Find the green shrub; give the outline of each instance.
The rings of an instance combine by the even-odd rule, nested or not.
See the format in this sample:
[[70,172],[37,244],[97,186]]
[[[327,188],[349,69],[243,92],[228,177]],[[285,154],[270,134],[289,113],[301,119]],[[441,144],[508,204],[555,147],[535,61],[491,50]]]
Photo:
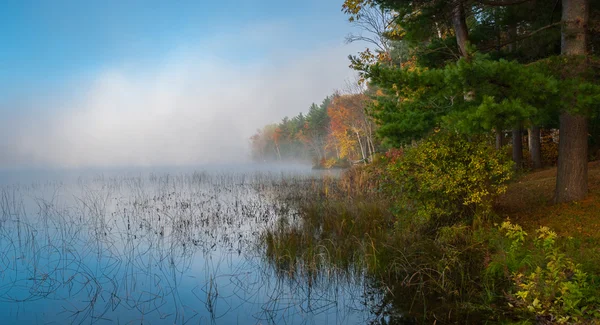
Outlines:
[[402,214],[417,217],[416,221],[424,223],[432,223],[436,228],[451,225],[461,221],[471,225],[474,216],[486,216],[491,212],[493,199],[506,190],[506,182],[512,177],[512,163],[500,152],[491,147],[488,142],[481,139],[468,139],[464,136],[452,133],[438,132],[405,151],[403,156],[388,165],[388,172],[391,180],[386,188],[398,199],[397,206]]
[[597,288],[592,287],[589,276],[570,258],[564,252],[557,244],[557,234],[546,227],[540,227],[537,231],[537,236],[528,242],[528,235],[520,226],[513,224],[509,221],[505,221],[500,227],[500,231],[509,242],[508,248],[502,251],[496,256],[495,261],[488,266],[488,270],[499,269],[506,269],[513,288],[508,295],[509,306],[522,313],[534,315],[539,319],[544,319],[549,322],[558,323],[580,324],[588,320],[600,318],[600,313]]

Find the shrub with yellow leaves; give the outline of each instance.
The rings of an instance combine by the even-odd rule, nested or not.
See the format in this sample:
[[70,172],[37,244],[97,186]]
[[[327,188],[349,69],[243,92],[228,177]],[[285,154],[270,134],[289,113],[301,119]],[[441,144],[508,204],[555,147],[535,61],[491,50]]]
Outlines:
[[403,157],[390,164],[388,169],[391,180],[388,188],[398,200],[397,205],[404,215],[416,216],[421,222],[432,222],[436,226],[446,226],[461,222],[471,223],[474,217],[485,217],[491,212],[493,199],[506,190],[506,184],[512,176],[512,163],[501,153],[495,150],[485,140],[440,130],[416,145],[405,150]]
[[600,317],[599,301],[597,296],[598,292],[592,288],[588,275],[581,270],[581,266],[575,263],[557,244],[558,235],[547,227],[540,227],[536,232],[537,236],[531,241],[527,241],[527,233],[518,225],[506,221],[500,226],[500,230],[510,242],[510,247],[506,252],[504,265],[510,266],[509,260],[514,260],[517,255],[522,263],[516,267],[512,265],[513,270],[509,276],[515,289],[509,296],[510,306],[520,311],[533,314],[546,322],[564,324],[579,324],[589,322]]

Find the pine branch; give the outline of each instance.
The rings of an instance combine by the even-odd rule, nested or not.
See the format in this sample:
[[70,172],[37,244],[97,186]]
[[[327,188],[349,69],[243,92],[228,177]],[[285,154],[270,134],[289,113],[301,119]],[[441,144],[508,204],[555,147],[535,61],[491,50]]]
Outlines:
[[507,6],[516,5],[528,2],[533,0],[478,0],[481,4],[489,6]]

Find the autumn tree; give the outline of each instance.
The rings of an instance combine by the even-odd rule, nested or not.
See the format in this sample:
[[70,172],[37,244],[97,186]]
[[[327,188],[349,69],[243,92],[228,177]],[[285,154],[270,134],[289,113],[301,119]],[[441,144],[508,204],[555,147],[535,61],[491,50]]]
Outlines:
[[280,155],[277,131],[278,128],[276,124],[269,124],[260,129],[250,138],[251,144],[251,151],[253,160],[257,161],[261,161],[282,160]]
[[327,140],[330,132],[329,117],[327,114],[327,108],[331,100],[328,96],[320,105],[312,103],[307,114],[300,113],[292,118],[284,117],[281,122],[267,125],[258,131],[250,139],[253,160],[264,161],[311,160],[320,161],[328,156],[327,145]]
[[340,149],[340,157],[344,158],[348,156],[353,152],[359,152],[361,160],[366,161],[374,154],[375,150],[373,135],[373,123],[370,117],[366,113],[367,95],[360,94],[337,94],[333,99],[328,109],[328,114],[330,118],[332,136],[334,137]]

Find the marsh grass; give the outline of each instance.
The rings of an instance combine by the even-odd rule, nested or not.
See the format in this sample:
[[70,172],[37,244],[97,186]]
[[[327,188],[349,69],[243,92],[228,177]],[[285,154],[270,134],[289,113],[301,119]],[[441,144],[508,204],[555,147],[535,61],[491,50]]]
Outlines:
[[287,183],[286,190],[273,189],[272,195],[281,202],[285,202],[292,214],[281,217],[272,229],[268,229],[262,237],[266,245],[266,257],[282,276],[310,278],[313,282],[332,277],[351,277],[359,275],[367,276],[370,282],[385,297],[378,301],[375,314],[386,322],[400,324],[433,320],[442,321],[481,320],[481,307],[472,305],[474,295],[481,295],[481,279],[476,276],[484,266],[482,262],[485,252],[485,244],[469,227],[458,225],[447,227],[434,235],[427,233],[421,223],[411,222],[398,223],[398,216],[394,214],[394,203],[387,194],[379,190],[379,184],[362,169],[355,169],[339,178],[328,178]]
[[[9,311],[24,306],[32,310],[49,303],[56,312],[46,314],[46,321],[68,324],[120,322],[149,324],[226,323],[297,323],[320,322],[324,319],[334,320],[337,324],[362,323],[369,318],[369,310],[362,304],[364,277],[336,278],[323,277],[318,281],[310,282],[314,277],[299,276],[292,280],[285,278],[264,262],[265,247],[260,235],[268,229],[278,229],[280,216],[293,223],[299,214],[289,202],[272,201],[273,191],[286,192],[292,200],[296,194],[286,190],[292,183],[309,189],[317,183],[318,175],[314,176],[262,173],[212,173],[199,172],[188,174],[152,174],[144,176],[129,176],[81,178],[73,183],[44,183],[9,185],[0,188],[0,304],[10,304]],[[12,315],[14,322],[39,323],[35,313],[25,314]],[[331,269],[321,274],[337,272]]]
[[[282,258],[284,267],[297,273],[329,263],[342,273],[350,267],[361,270],[376,282],[380,291],[385,293],[390,306],[387,312],[411,317],[423,323],[440,322],[445,323],[535,321],[535,315],[509,306],[519,288],[511,273],[519,271],[529,274],[539,266],[543,270],[547,267],[546,262],[531,252],[532,247],[523,247],[524,256],[530,257],[525,264],[514,266],[505,260],[497,261],[508,249],[497,227],[508,216],[532,232],[540,226],[549,226],[561,235],[557,242],[558,251],[581,265],[582,270],[589,274],[592,287],[598,284],[597,236],[593,226],[597,223],[597,208],[598,163],[590,163],[590,197],[582,202],[558,205],[551,205],[555,169],[517,176],[515,181],[506,184],[509,191],[497,198],[495,206],[486,201],[484,216],[475,208],[466,218],[449,218],[438,223],[435,219],[424,219],[410,213],[419,210],[411,206],[394,206],[399,203],[427,204],[416,201],[415,197],[396,199],[403,194],[402,181],[398,176],[390,182],[391,176],[372,166],[352,170],[341,178],[325,180],[312,185],[311,190],[295,192],[303,194],[295,202],[299,221],[287,223],[268,234],[267,240],[273,248],[275,264]],[[371,225],[376,222],[387,226],[381,231]],[[348,221],[361,227],[363,231],[357,231],[348,225]],[[377,209],[381,209],[387,217],[378,218]],[[278,192],[280,199],[285,201],[285,193]],[[385,188],[396,185],[391,194]],[[599,295],[591,293],[591,301]],[[444,196],[443,191],[437,191],[436,195]]]
[[[533,234],[539,226],[549,226],[558,232],[556,251],[581,265],[581,270],[587,272],[592,289],[597,288],[599,269],[597,255],[598,240],[594,226],[597,222],[598,210],[598,179],[599,163],[590,163],[590,197],[582,202],[557,205],[550,204],[556,170],[547,170],[520,176],[508,186],[508,191],[497,199],[493,211],[488,211],[485,218],[457,219],[450,223],[425,222],[407,213],[411,209],[397,209],[394,205],[394,198],[384,191],[386,176],[369,167],[352,169],[341,177],[288,183],[287,190],[278,189],[272,192],[276,200],[287,203],[289,211],[295,211],[291,217],[283,217],[262,235],[267,247],[266,256],[282,276],[293,278],[303,277],[322,282],[323,277],[351,277],[362,273],[382,296],[373,313],[380,316],[379,320],[388,324],[421,323],[535,323],[549,320],[514,308],[514,292],[520,290],[514,280],[514,272],[531,272],[539,267],[544,271],[548,266],[543,256],[535,253],[534,247],[523,246],[520,260],[501,259],[510,249],[509,243],[495,226],[508,216],[521,223]],[[598,295],[597,290],[586,290],[586,301],[594,301]]]

